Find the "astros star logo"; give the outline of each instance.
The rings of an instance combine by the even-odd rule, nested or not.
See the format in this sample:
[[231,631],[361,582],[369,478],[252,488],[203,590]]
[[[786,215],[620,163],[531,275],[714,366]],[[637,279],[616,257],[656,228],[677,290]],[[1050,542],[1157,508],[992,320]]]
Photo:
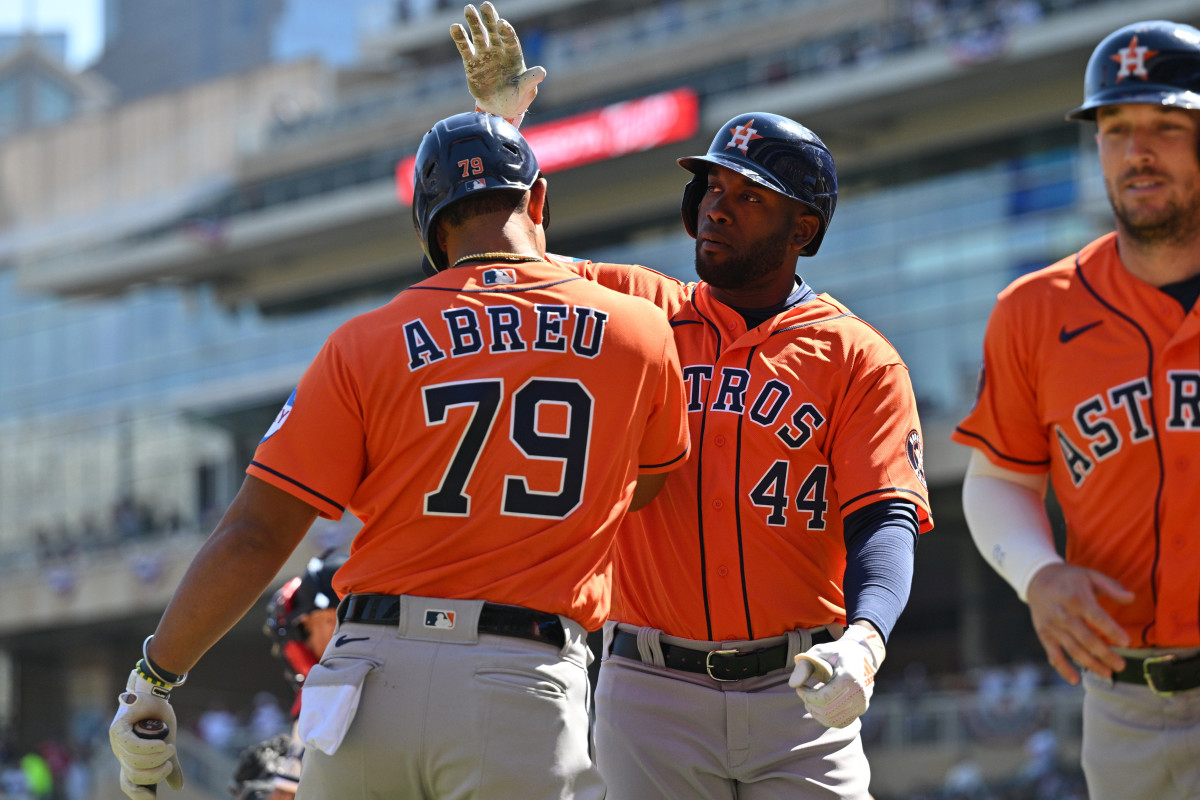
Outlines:
[[763,137],[757,134],[756,130],[753,128],[754,120],[752,119],[747,124],[734,127],[730,129],[732,136],[725,148],[736,147],[746,154],[749,142]]
[[920,434],[915,428],[909,432],[906,442],[906,452],[909,463],[923,487],[927,488],[927,483],[924,466],[923,457],[923,447]]
[[1148,73],[1145,66],[1145,61],[1157,55],[1158,51],[1151,50],[1147,47],[1138,45],[1136,34],[1128,46],[1120,49],[1110,58],[1120,64],[1120,68],[1115,79],[1119,82],[1131,75],[1144,79],[1148,79]]

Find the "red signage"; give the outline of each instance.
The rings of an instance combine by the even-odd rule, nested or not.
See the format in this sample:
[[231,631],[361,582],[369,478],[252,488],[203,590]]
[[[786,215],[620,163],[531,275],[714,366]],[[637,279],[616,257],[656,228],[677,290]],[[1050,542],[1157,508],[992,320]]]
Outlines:
[[[683,88],[616,104],[549,123],[530,126],[522,132],[537,157],[542,173],[549,173],[646,150],[690,138],[699,128],[699,100],[694,90]],[[411,205],[415,156],[409,156],[399,162],[396,168],[397,198],[405,205]]]

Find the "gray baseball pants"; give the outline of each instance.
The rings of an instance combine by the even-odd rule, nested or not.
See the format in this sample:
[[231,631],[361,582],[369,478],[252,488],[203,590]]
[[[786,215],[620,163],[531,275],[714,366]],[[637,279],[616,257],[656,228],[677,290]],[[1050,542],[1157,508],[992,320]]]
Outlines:
[[[417,598],[403,605],[398,627],[341,622],[320,664],[306,682],[300,728],[304,731],[304,714],[311,713],[323,724],[344,710],[353,691],[339,684],[339,676],[361,683],[361,696],[344,735],[332,756],[310,746],[305,753],[297,800],[352,798],[387,800],[601,800],[606,792],[588,751],[588,697],[586,632],[575,622],[562,617],[567,641],[561,650],[542,642],[476,632],[480,601]],[[309,689],[324,686],[338,696],[328,709],[309,709]],[[437,626],[429,625],[429,608],[439,609]],[[454,627],[442,626],[453,618]]]
[[1129,800],[1145,798],[1156,800],[1193,800],[1200,797],[1200,688],[1169,696],[1156,695],[1149,688],[1127,683],[1113,683],[1090,672],[1083,672],[1084,687],[1082,761],[1090,800]]
[[[722,683],[702,675],[663,668],[660,643],[680,644],[697,650],[743,646],[750,650],[784,642],[784,637],[747,643],[698,642],[663,636],[649,629],[641,629],[647,663],[611,655],[602,662],[596,696],[595,746],[597,763],[609,789],[609,800],[867,800],[870,773],[859,735],[859,721],[843,729],[826,728],[812,719],[788,682],[790,667],[760,677]],[[804,631],[789,634],[788,665],[796,654],[807,649]],[[604,652],[608,653],[613,628],[607,625]]]

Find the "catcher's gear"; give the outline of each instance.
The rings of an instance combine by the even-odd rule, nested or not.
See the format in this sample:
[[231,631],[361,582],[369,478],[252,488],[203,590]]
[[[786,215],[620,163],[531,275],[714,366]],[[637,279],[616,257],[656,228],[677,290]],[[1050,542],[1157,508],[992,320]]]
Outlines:
[[827,727],[845,728],[867,710],[873,690],[875,675],[886,654],[882,637],[873,629],[858,625],[847,626],[842,637],[834,642],[815,646],[796,656],[794,669],[788,684],[795,689],[813,718]]
[[1188,25],[1161,20],[1134,23],[1119,29],[1100,42],[1090,57],[1085,74],[1084,103],[1066,115],[1069,120],[1095,120],[1097,109],[1102,106],[1125,103],[1161,105],[1187,109],[1200,109],[1200,31]]
[[229,790],[236,800],[268,800],[277,789],[294,794],[301,774],[301,761],[304,749],[302,745],[288,734],[280,734],[242,750]]
[[344,554],[327,555],[311,559],[304,573],[289,580],[274,594],[268,604],[264,632],[272,642],[272,654],[284,660],[288,680],[298,689],[308,672],[319,660],[321,654],[314,651],[308,644],[310,633],[304,623],[305,615],[320,609],[336,609],[339,599],[332,585],[334,575],[348,557]]
[[339,598],[332,586],[334,574],[345,563],[347,556],[338,554],[310,559],[304,573],[286,582],[272,597],[268,604],[264,633],[273,640],[273,653],[279,656],[279,650],[286,642],[293,641],[306,642],[310,636],[301,619],[312,611],[337,607]]
[[545,79],[547,72],[540,65],[526,69],[521,46],[515,30],[506,20],[499,18],[491,2],[483,2],[482,14],[472,5],[468,4],[464,11],[469,32],[460,24],[451,25],[451,35],[463,60],[469,90],[474,98],[478,110],[501,117],[518,126],[526,111],[538,93],[538,83]]
[[685,228],[694,239],[697,231],[699,205],[707,187],[707,173],[713,164],[729,168],[765,187],[802,203],[816,215],[820,223],[817,233],[800,253],[805,256],[815,256],[833,215],[837,199],[837,176],[833,157],[819,137],[809,129],[785,117],[763,112],[738,115],[725,124],[717,133],[705,155],[680,158],[677,162],[696,176],[685,187],[681,211]]
[[[120,764],[120,787],[131,800],[152,800],[156,796],[154,786],[164,779],[173,790],[183,789],[184,781],[175,746],[176,717],[169,701],[170,689],[151,683],[134,669],[129,676],[126,689],[118,698],[118,709],[109,729],[110,745]],[[143,720],[158,720],[166,725],[166,736],[162,738],[146,738],[134,731],[135,724]]]
[[438,121],[424,136],[417,153],[414,168],[413,223],[426,255],[426,271],[440,271],[448,267],[446,254],[436,242],[436,217],[453,202],[469,195],[498,190],[528,191],[541,175],[537,160],[530,146],[513,125],[499,117],[479,112],[467,112]]

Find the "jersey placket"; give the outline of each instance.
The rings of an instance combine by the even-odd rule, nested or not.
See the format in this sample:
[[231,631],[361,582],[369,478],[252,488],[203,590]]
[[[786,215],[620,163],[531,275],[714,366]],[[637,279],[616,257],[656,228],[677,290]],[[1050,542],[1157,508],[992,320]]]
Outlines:
[[[750,362],[754,349],[765,339],[769,323],[747,332],[741,315],[725,307],[709,304],[704,310],[731,343],[716,355],[703,406],[703,454],[700,466],[700,483],[703,488],[701,507],[704,528],[709,532],[704,541],[705,568],[710,619],[713,631],[744,630],[740,638],[753,639],[755,635],[750,618],[744,563],[742,506],[745,476],[741,475],[742,426],[744,418],[746,397],[753,392]],[[731,463],[734,474],[727,474]]]

